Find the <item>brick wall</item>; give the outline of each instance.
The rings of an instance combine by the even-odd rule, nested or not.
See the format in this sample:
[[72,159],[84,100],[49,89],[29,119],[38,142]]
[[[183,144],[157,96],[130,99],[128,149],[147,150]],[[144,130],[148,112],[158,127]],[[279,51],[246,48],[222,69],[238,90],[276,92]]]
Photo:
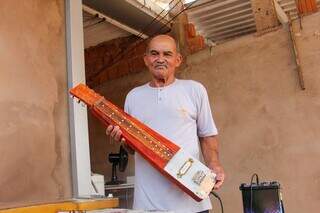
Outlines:
[[108,80],[119,78],[130,73],[134,73],[142,71],[145,69],[143,58],[146,46],[146,42],[137,42],[137,38],[133,36],[129,36],[115,39],[102,43],[96,46],[85,49],[85,59],[86,79],[87,83],[90,87],[94,87]]
[[251,0],[251,4],[255,21],[257,33],[257,35],[260,35],[271,31],[279,26],[279,22],[276,14],[275,7],[273,1],[269,0]]
[[[106,81],[120,78],[131,73],[134,73],[142,71],[146,69],[143,59],[147,43],[147,41],[142,42],[137,40],[137,37],[133,36],[129,36],[111,40],[100,44],[96,46],[85,49],[85,59],[86,81],[90,87],[95,87]],[[195,28],[193,24],[185,24],[187,46],[189,55],[205,48],[204,38],[201,36],[196,34]]]
[[192,54],[201,50],[205,48],[206,47],[204,39],[204,37],[200,35],[197,35],[196,32],[195,26],[191,23],[187,23],[189,24],[185,24],[185,28],[186,34],[185,32],[186,37],[186,41],[189,53]]
[[301,14],[307,14],[311,13],[319,11],[318,10],[316,0],[298,0],[298,9]]

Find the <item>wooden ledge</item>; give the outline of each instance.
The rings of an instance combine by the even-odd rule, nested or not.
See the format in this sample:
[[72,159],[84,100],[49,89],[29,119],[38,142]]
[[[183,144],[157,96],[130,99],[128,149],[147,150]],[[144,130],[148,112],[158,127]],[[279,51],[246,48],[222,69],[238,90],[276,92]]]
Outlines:
[[62,202],[45,204],[35,205],[23,207],[6,209],[0,210],[0,213],[56,213],[59,211],[83,211],[94,210],[103,209],[114,208],[119,206],[119,202],[118,198],[105,198],[101,199],[75,199]]

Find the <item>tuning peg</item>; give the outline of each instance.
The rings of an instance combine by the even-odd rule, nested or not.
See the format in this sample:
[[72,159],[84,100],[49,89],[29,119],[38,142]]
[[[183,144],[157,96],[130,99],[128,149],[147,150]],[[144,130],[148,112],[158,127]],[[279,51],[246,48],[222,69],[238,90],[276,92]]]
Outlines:
[[78,104],[82,102],[81,101],[79,98],[77,101]]
[[70,95],[70,98],[74,99],[75,96],[74,95]]
[[86,106],[86,104],[82,102],[81,101],[81,106],[84,107]]

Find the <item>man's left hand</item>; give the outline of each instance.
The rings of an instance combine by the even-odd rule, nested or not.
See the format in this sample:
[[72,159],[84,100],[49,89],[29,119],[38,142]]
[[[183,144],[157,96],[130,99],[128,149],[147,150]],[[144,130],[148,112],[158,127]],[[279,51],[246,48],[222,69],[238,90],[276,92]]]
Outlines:
[[216,182],[214,188],[216,190],[220,189],[220,188],[222,185],[225,179],[225,174],[224,169],[220,166],[216,166],[213,170],[213,171],[216,175]]

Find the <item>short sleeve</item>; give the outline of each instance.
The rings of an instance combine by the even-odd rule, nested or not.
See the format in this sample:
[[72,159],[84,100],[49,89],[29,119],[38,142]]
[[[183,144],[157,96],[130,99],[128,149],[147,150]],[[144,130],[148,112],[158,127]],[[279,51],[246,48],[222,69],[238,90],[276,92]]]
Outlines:
[[129,93],[126,97],[124,107],[124,111],[129,114],[130,114],[130,102]]
[[207,92],[204,86],[200,84],[198,88],[197,95],[197,128],[198,136],[200,137],[204,137],[216,135],[218,134],[218,131],[214,122],[212,114],[209,100]]

